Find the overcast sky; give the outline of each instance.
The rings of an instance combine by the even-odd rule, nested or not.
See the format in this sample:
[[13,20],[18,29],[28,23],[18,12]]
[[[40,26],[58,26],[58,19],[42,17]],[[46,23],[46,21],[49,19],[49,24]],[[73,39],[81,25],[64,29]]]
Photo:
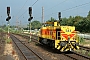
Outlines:
[[20,22],[20,20],[22,25],[27,25],[28,23],[29,14],[28,13],[28,8],[31,7],[33,8],[33,14],[32,14],[34,18],[33,21],[36,20],[40,21],[42,20],[41,15],[42,17],[42,7],[44,7],[44,20],[46,21],[50,19],[50,17],[52,17],[56,19],[58,19],[58,12],[61,12],[62,13],[62,17],[66,17],[79,15],[84,17],[87,16],[88,12],[89,10],[90,12],[90,0],[0,0],[0,25],[8,23],[6,22],[7,14],[7,6],[11,6],[9,7],[11,8],[10,15],[12,18],[10,21],[11,26],[12,25],[16,25],[17,24],[16,21]]

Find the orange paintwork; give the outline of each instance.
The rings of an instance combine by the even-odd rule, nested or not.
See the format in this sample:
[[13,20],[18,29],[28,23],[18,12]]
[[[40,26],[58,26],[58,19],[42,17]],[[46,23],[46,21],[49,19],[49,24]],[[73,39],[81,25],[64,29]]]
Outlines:
[[67,39],[65,40],[68,40],[68,36],[70,36],[71,39],[75,34],[71,34],[67,35],[68,34],[62,34],[63,37]]
[[62,29],[60,32],[61,33],[65,33]]
[[41,29],[41,35],[44,35],[46,30],[47,29]]
[[[52,39],[55,40],[56,38],[56,34],[55,36],[56,32],[56,29],[50,29],[46,28],[48,29],[41,29],[41,35],[46,38]],[[43,36],[43,35],[44,35],[45,36]]]

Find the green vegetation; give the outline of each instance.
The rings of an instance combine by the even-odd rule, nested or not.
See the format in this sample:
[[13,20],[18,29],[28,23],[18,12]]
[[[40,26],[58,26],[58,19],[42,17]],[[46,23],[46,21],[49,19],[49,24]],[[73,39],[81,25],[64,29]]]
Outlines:
[[86,54],[86,51],[85,50],[81,50],[82,54]]
[[[65,17],[61,19],[63,20],[61,22],[60,20],[60,24],[65,26],[66,25],[71,26],[75,26],[77,31],[79,31],[83,33],[87,33],[85,32],[89,33],[90,31],[90,11],[89,11],[87,16],[86,17],[78,16],[71,16],[68,18]],[[41,27],[41,23],[38,21],[32,21],[31,26],[32,24],[32,29],[39,29]],[[51,22],[56,21],[56,18],[55,20],[52,16],[50,19],[45,22]]]
[[[75,26],[77,31],[82,32],[82,33],[90,33],[90,11],[88,12],[88,15],[86,17],[82,17],[82,16],[71,16],[69,18],[66,18],[66,17],[60,19],[62,19],[62,21],[60,21],[60,25],[64,25],[65,26],[65,25],[68,25],[68,26]],[[31,29],[35,30],[34,29],[40,29],[42,24],[39,20],[35,20],[31,22]],[[10,32],[14,32],[14,33],[21,33],[21,28],[16,26],[10,26]],[[0,29],[0,31],[4,31],[7,32],[8,28],[6,25],[0,26],[2,29]],[[49,22],[53,22],[53,21],[56,21],[56,19],[52,17],[48,20],[46,22],[50,21]],[[25,28],[23,27],[25,30],[28,30],[29,29],[29,25],[27,25],[27,28]],[[17,27],[17,30],[14,29]],[[3,30],[2,30],[3,29]]]
[[71,16],[68,18],[62,18],[61,25],[66,25],[75,26],[77,31],[84,32],[88,32],[86,33],[90,32],[90,10],[87,16],[88,17],[77,16],[73,17]]
[[12,41],[9,37],[9,39],[6,39],[6,43],[12,43]]
[[82,54],[89,56],[90,56],[90,51],[82,50],[78,50],[75,52]]
[[88,52],[88,56],[90,56],[90,52]]
[[[78,16],[73,17],[75,16],[71,16],[68,18],[64,17],[66,18],[62,18],[62,21],[60,21],[61,25],[65,25],[64,26],[66,25],[71,26],[75,26],[77,31],[79,31],[85,33],[87,32],[88,34],[90,31],[90,11],[89,11],[87,16],[86,17]],[[55,19],[51,17],[51,19],[47,21],[53,21],[51,22],[55,21]]]
[[84,44],[85,40],[84,38],[80,37],[79,38],[79,42],[82,44]]
[[34,29],[40,29],[41,27],[41,23],[38,21],[32,21],[31,24],[31,28]]
[[9,39],[7,34],[2,38],[4,39],[6,43],[12,43],[12,41],[10,37]]

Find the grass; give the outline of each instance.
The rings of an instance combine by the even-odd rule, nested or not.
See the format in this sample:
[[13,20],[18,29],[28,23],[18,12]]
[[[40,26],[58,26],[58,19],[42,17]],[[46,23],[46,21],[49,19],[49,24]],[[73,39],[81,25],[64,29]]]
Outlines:
[[12,42],[10,38],[8,38],[7,40],[6,38],[6,43],[11,44],[9,43],[13,43]]
[[90,56],[90,52],[87,53],[87,51],[83,50],[77,50],[77,53],[81,53],[85,55],[86,54],[88,55],[86,56]]
[[12,41],[9,36],[9,39],[7,33],[6,36],[4,38],[5,42],[9,44],[13,42]]
[[85,42],[85,39],[81,37],[80,36],[79,40],[81,44]]
[[90,56],[90,52],[88,52],[88,56]]
[[83,55],[84,54],[87,52],[84,50],[81,51]]

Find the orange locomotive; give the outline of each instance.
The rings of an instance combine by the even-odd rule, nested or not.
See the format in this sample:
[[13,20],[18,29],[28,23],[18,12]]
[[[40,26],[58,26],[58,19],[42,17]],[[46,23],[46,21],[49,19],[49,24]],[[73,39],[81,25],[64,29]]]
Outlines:
[[47,45],[53,48],[55,48],[61,51],[62,52],[66,51],[70,51],[79,49],[79,45],[78,47],[79,43],[79,38],[77,34],[77,31],[75,31],[75,27],[73,26],[59,26],[61,25],[57,22],[46,22],[45,24],[49,25],[48,24],[51,26],[45,26],[40,29],[39,42],[43,44]]

